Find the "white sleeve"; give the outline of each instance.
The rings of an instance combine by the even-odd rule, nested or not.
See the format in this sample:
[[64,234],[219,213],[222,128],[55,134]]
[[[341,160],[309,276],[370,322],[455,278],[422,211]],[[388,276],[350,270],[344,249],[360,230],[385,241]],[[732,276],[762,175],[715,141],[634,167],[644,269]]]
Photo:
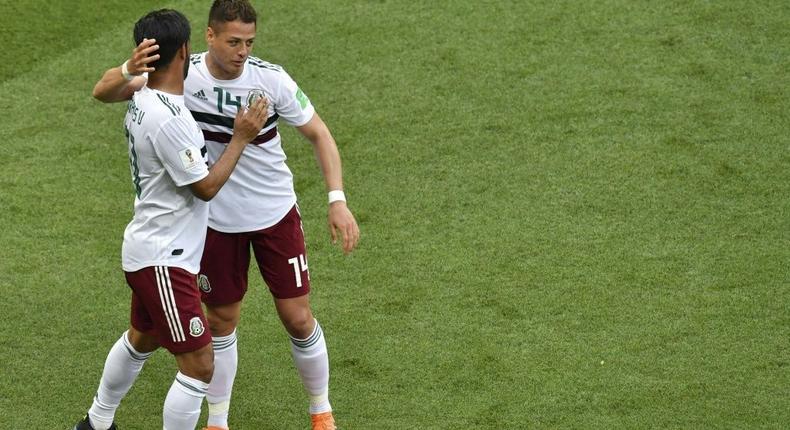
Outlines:
[[208,176],[208,168],[201,150],[205,145],[204,140],[194,123],[181,116],[176,116],[161,125],[154,143],[154,148],[163,165],[177,186],[184,186],[198,181]]
[[310,121],[315,113],[315,109],[309,99],[285,70],[281,70],[278,75],[280,81],[276,91],[274,103],[276,113],[289,125],[298,127],[303,125]]

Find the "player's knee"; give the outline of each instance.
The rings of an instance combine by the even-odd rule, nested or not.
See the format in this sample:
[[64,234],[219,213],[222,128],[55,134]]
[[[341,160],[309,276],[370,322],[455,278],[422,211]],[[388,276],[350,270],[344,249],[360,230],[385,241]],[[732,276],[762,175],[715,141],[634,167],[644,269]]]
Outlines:
[[226,336],[232,333],[237,327],[239,320],[240,307],[233,305],[235,306],[219,307],[208,307],[206,316],[208,321],[210,330],[213,336]]
[[214,368],[213,364],[206,367],[195,367],[187,371],[181,371],[186,375],[204,382],[209,383],[211,382],[213,375]]
[[214,367],[213,359],[207,359],[193,360],[186,366],[180,369],[182,373],[190,377],[209,383],[213,377]]
[[177,362],[180,371],[187,376],[200,380],[207,383],[211,381],[214,370],[214,355],[210,343],[196,351],[176,355]]
[[292,313],[288,315],[286,319],[283,321],[286,329],[291,336],[298,339],[305,339],[311,335],[315,327],[315,321],[310,311],[306,310]]
[[213,377],[214,367],[213,361],[205,365],[201,366],[197,369],[197,374],[195,378],[207,383],[210,383]]
[[128,332],[127,337],[130,344],[137,352],[146,353],[156,350],[159,346],[157,338],[137,330],[133,327],[131,327]]
[[226,336],[233,332],[237,326],[238,322],[238,318],[233,318],[229,319],[223,318],[216,316],[207,315],[207,318],[212,336]]

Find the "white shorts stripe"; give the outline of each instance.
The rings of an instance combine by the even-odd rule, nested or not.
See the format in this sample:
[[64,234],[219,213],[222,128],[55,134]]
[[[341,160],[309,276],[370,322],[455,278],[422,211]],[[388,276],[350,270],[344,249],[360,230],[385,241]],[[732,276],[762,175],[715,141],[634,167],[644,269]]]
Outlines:
[[166,280],[167,290],[170,300],[171,304],[171,308],[173,313],[178,333],[181,341],[185,341],[185,335],[180,320],[172,286],[171,280],[169,275],[169,271],[167,267],[163,267],[164,272]]
[[155,269],[157,286],[160,298],[162,308],[164,312],[171,334],[171,338],[175,340],[176,336],[172,322],[170,318],[170,314],[168,313],[165,298],[163,294],[162,282],[160,272],[160,267],[156,265]]
[[169,272],[167,271],[167,267],[161,266],[155,266],[157,285],[160,297],[161,305],[171,333],[171,337],[174,342],[179,342],[184,340],[183,336],[183,332],[180,328],[177,312],[174,312],[172,296],[172,288],[169,281]]

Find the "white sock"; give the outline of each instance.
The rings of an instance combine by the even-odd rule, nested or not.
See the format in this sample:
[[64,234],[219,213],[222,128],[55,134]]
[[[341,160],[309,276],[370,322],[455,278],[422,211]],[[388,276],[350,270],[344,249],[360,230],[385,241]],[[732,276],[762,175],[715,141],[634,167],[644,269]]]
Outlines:
[[108,354],[98,389],[88,413],[91,424],[96,430],[107,430],[112,425],[115,413],[121,401],[133,384],[141,370],[146,360],[153,353],[140,353],[133,348],[128,339],[128,330],[115,343]]
[[163,416],[164,430],[194,430],[200,416],[202,402],[209,384],[178,372],[165,400],[163,411]]
[[229,428],[228,421],[229,407],[232,389],[237,370],[238,360],[237,339],[235,329],[230,335],[221,337],[212,337],[214,356],[214,373],[207,392],[206,399],[208,403],[208,425],[225,428]]
[[310,413],[314,414],[326,412],[330,412],[332,409],[328,399],[329,365],[326,344],[320,325],[315,320],[315,328],[312,334],[306,339],[298,339],[291,337],[291,348],[295,364],[305,388],[310,397]]

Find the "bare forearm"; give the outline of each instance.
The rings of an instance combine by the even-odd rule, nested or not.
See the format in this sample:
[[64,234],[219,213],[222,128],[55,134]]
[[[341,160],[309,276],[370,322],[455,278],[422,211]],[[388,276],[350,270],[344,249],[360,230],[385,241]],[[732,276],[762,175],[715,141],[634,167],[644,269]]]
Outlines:
[[347,205],[345,196],[343,192],[342,171],[340,156],[336,145],[328,130],[324,127],[325,133],[319,133],[311,139],[319,166],[324,177],[329,200],[328,215],[327,219],[331,237],[334,244],[338,238],[342,239],[343,252],[347,254],[353,251],[359,238],[359,229],[355,219]]
[[[134,49],[130,58],[120,66],[107,70],[100,81],[94,86],[93,97],[102,102],[109,103],[130,100],[133,94],[144,86],[147,78],[142,75],[146,73],[151,73],[155,71],[155,67],[150,67],[150,63],[157,61],[161,56],[156,52],[159,48],[154,39],[144,38]],[[123,76],[125,71],[127,75]]]
[[309,122],[297,128],[313,145],[316,158],[322,172],[329,195],[328,224],[333,243],[340,237],[343,242],[343,253],[349,253],[354,249],[359,238],[359,229],[351,211],[349,210],[343,193],[332,193],[332,191],[343,191],[341,158],[337,146],[328,128],[316,113]]
[[209,175],[205,178],[200,190],[199,198],[207,201],[213,198],[227,181],[240,157],[245,147],[248,142],[242,138],[234,136],[217,161],[209,170]]
[[111,103],[129,100],[134,93],[143,86],[145,82],[145,78],[141,77],[136,77],[129,81],[124,78],[121,72],[121,67],[117,67],[109,69],[105,72],[101,80],[97,82],[93,90],[93,97],[98,100],[105,103]]
[[340,156],[335,142],[331,135],[327,132],[326,136],[322,136],[318,141],[313,144],[315,156],[324,178],[327,191],[343,189],[342,172],[342,166]]

